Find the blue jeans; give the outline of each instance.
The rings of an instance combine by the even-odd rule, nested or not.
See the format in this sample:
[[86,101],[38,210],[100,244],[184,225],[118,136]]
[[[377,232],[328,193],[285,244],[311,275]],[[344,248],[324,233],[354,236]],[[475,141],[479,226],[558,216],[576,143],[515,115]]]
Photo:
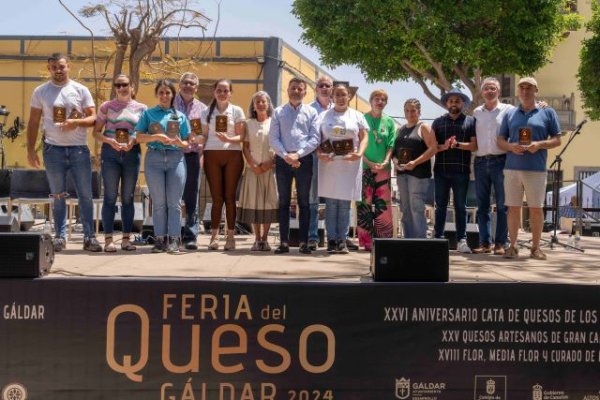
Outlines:
[[426,238],[427,230],[427,223],[425,215],[425,203],[431,178],[419,178],[406,174],[399,174],[397,178],[398,198],[402,215],[401,220],[404,234],[404,238]]
[[456,230],[456,239],[459,241],[466,238],[466,224],[467,220],[466,207],[466,201],[469,182],[469,173],[452,173],[436,172],[434,176],[435,192],[435,217],[434,232],[435,238],[443,238],[446,218],[446,214],[451,188],[453,193],[453,199],[455,212]]
[[318,184],[318,157],[313,156],[313,172],[309,197],[309,205],[310,213],[309,228],[308,239],[310,240],[319,241],[318,233],[319,207]]
[[505,164],[506,156],[490,157],[476,157],[474,163],[475,182],[477,202],[477,218],[479,231],[480,245],[488,245],[492,243],[491,220],[490,206],[491,190],[493,186],[495,194],[497,213],[496,229],[494,237],[494,243],[504,245],[507,241],[508,234],[507,219],[507,208],[505,205],[504,181],[503,171]]
[[67,173],[71,174],[75,187],[79,204],[80,214],[85,238],[91,238],[95,236],[93,217],[92,184],[92,176],[90,152],[88,146],[57,146],[44,143],[43,148],[43,156],[51,194],[56,196],[53,202],[53,208],[56,237],[66,238],[66,205],[65,196],[67,189]]
[[121,188],[121,215],[123,227],[123,233],[130,233],[133,227],[134,213],[134,193],[140,167],[141,150],[139,145],[134,146],[130,151],[124,152],[125,151],[118,152],[106,143],[102,145],[101,156],[101,169],[104,187],[104,193],[102,211],[101,210],[104,233],[109,235],[113,233],[116,207],[116,201],[119,190],[119,183]]
[[349,222],[351,201],[337,199],[325,198],[325,204],[326,208],[325,213],[325,223],[327,234],[327,240],[343,241],[346,239],[349,227]]
[[309,195],[311,182],[313,171],[313,154],[310,154],[300,159],[300,167],[294,169],[289,165],[279,156],[276,157],[276,170],[275,170],[279,199],[279,221],[280,239],[283,244],[289,242],[289,222],[292,180],[296,180],[297,199],[299,211],[299,242],[303,243],[307,243],[308,238],[309,218],[310,214],[309,207]]
[[157,237],[168,235],[174,237],[179,237],[181,233],[181,200],[184,189],[186,174],[186,168],[184,160],[183,152],[178,150],[158,150],[148,149],[145,160],[145,175],[152,202],[154,232]]
[[198,225],[198,198],[201,173],[199,154],[196,152],[184,153],[186,168],[187,172],[183,197],[186,212],[185,219],[185,224],[182,230],[182,238],[183,242],[195,242],[197,238],[199,228]]

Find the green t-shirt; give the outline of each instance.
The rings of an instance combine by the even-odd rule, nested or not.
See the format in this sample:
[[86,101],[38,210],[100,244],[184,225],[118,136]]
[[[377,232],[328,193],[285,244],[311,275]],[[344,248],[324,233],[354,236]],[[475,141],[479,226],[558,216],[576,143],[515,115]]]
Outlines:
[[[363,114],[369,125],[368,138],[368,145],[364,155],[370,162],[376,163],[380,163],[384,161],[386,154],[389,149],[393,148],[396,136],[396,131],[395,124],[392,118],[384,114],[381,118],[374,118],[369,113]],[[391,163],[388,163],[386,167],[387,171],[391,169]],[[363,161],[363,168],[368,168],[368,167]]]

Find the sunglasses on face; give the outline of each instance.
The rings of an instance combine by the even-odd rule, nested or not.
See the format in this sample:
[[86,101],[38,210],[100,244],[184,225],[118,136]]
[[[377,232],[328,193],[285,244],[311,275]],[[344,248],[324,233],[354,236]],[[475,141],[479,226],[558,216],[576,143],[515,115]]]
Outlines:
[[129,83],[114,83],[114,87],[117,88],[124,88],[129,87]]

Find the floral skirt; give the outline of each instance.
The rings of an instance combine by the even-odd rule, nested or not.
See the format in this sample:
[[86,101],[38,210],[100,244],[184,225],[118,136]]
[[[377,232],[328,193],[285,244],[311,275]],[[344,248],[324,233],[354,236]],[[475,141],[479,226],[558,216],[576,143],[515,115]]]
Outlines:
[[364,169],[362,179],[362,201],[356,202],[359,245],[368,250],[372,248],[372,238],[389,238],[393,237],[393,222],[390,180],[391,172],[385,170],[373,172],[369,169]]

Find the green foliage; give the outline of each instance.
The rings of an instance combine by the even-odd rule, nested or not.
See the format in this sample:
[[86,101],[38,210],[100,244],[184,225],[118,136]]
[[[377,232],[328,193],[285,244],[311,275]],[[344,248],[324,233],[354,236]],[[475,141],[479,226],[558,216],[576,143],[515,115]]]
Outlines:
[[428,96],[436,101],[439,96],[429,92],[424,82],[433,83],[443,94],[455,82],[459,81],[470,90],[476,99],[479,95],[479,85],[482,77],[499,74],[530,74],[544,65],[548,60],[550,51],[565,31],[578,26],[578,17],[566,13],[565,0],[382,0],[375,2],[371,0],[294,0],[293,12],[299,19],[304,32],[302,41],[320,50],[324,64],[332,67],[347,64],[359,67],[370,81],[389,81],[413,79],[419,82]]
[[588,117],[594,120],[600,120],[600,74],[598,73],[600,70],[600,6],[595,0],[592,4],[593,14],[591,20],[586,23],[586,30],[593,35],[589,38],[584,40],[580,53],[580,57],[581,61],[577,75],[578,81],[578,87],[582,96],[583,107]]

